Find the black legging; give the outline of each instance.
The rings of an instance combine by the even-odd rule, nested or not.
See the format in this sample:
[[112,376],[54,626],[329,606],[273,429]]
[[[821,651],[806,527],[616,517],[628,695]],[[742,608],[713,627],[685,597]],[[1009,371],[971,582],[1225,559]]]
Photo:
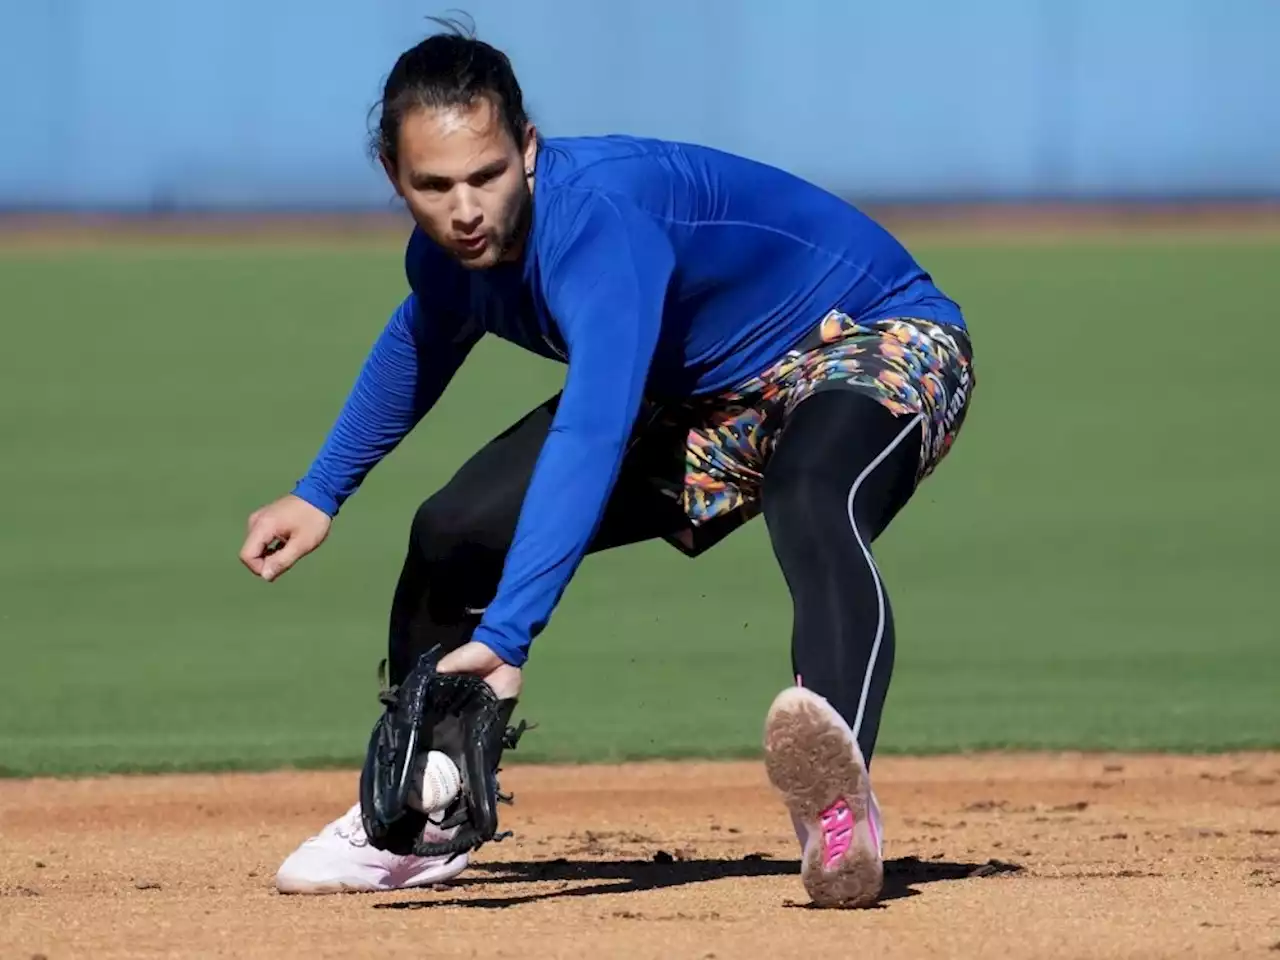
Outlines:
[[[890,605],[869,547],[911,495],[920,447],[919,419],[898,418],[874,401],[844,388],[821,391],[800,403],[784,429],[764,475],[763,512],[774,550],[794,602],[792,662],[799,683],[826,697],[853,728],[865,757],[871,761],[894,660],[894,631]],[[555,399],[537,408],[473,456],[446,485],[421,506],[413,519],[408,550],[391,609],[389,651],[391,682],[399,682],[422,650],[439,643],[449,650],[467,640],[497,588],[529,479],[554,415]],[[689,526],[678,505],[649,486],[637,464],[625,463],[590,552],[674,534]]]

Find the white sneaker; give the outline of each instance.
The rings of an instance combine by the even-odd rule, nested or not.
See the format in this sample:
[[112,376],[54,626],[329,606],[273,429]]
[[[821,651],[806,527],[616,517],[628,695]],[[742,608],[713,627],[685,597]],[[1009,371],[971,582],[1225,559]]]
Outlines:
[[[468,866],[469,858],[465,852],[453,858],[398,855],[370,846],[361,820],[361,808],[358,802],[341,817],[327,825],[321,832],[305,841],[283,862],[276,875],[276,886],[280,893],[314,894],[389,891],[440,883],[454,878]],[[441,831],[429,824],[423,834],[430,839],[447,839],[457,828]]]
[[802,881],[813,903],[819,906],[861,907],[877,901],[883,885],[882,825],[879,808],[871,789],[869,774],[851,729],[835,709],[821,696],[802,687],[789,687],[776,696],[766,720],[764,743],[767,775],[786,803],[802,849]]

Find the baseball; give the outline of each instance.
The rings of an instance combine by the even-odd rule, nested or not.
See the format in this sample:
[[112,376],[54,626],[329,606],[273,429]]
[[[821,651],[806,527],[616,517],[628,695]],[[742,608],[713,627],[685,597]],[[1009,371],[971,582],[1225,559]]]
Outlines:
[[417,760],[408,801],[411,806],[422,812],[430,814],[444,809],[457,797],[461,787],[460,771],[450,757],[439,751],[432,750]]

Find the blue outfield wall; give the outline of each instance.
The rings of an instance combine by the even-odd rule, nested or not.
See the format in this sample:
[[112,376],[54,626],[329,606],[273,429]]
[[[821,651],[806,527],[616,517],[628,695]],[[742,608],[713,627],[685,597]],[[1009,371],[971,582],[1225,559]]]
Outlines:
[[[874,199],[1227,196],[1280,195],[1280,4],[1274,0],[909,0],[873,3],[862,0],[476,0],[457,4],[474,18],[480,35],[511,53],[536,120],[548,135],[621,131],[701,141],[777,163],[839,192]],[[390,195],[364,150],[367,114],[397,53],[431,28],[424,18],[451,8],[398,0],[0,0],[0,208],[189,209],[193,208],[380,208]]]

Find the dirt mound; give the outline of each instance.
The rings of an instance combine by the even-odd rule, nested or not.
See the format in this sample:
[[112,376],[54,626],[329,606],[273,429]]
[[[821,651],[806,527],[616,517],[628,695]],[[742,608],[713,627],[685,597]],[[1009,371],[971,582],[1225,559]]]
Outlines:
[[886,820],[887,889],[877,909],[823,912],[806,906],[791,827],[757,764],[649,764],[612,767],[512,767],[503,777],[518,799],[503,815],[515,838],[485,847],[472,868],[447,887],[395,894],[288,898],[273,892],[273,871],[296,844],[350,805],[357,780],[355,772],[19,781],[0,782],[0,956],[24,958],[170,956],[285,957],[769,957],[855,955],[880,958],[942,956],[1096,957],[1266,955],[1280,942],[1280,753],[1195,758],[1114,756],[882,758],[874,773]]

